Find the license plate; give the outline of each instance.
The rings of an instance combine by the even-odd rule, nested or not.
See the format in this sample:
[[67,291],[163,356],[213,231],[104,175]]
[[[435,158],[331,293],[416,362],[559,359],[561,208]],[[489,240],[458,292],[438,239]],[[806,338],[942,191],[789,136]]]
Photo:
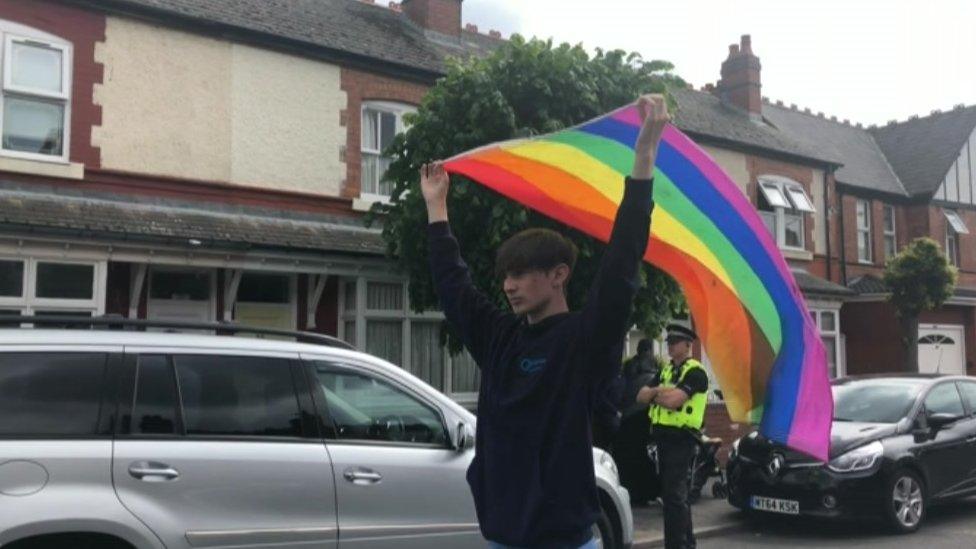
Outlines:
[[751,501],[751,508],[755,510],[778,513],[795,515],[799,515],[799,502],[794,500],[788,500],[757,496],[752,496]]

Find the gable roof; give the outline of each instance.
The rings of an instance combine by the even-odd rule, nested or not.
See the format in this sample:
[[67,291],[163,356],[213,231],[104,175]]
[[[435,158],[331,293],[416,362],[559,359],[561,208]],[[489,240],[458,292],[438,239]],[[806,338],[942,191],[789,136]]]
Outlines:
[[230,34],[237,32],[246,37],[310,49],[319,53],[367,62],[375,68],[378,61],[389,66],[416,72],[431,79],[443,73],[446,57],[486,53],[505,40],[464,30],[460,39],[425,31],[413,23],[403,13],[381,6],[354,0],[66,0],[93,8],[155,20],[172,20]]
[[762,115],[775,126],[795,140],[827,157],[839,159],[843,165],[834,173],[838,182],[865,189],[904,196],[908,196],[908,192],[888,162],[872,135],[865,129],[797,110],[764,102]]
[[914,196],[920,195],[930,197],[939,189],[947,172],[957,158],[962,147],[976,128],[976,104],[918,118],[869,130],[909,193]]
[[714,138],[724,142],[741,144],[774,152],[816,161],[820,163],[838,163],[836,158],[798,141],[791,136],[764,122],[753,120],[745,111],[723,102],[711,93],[689,89],[677,89],[671,90],[678,107],[675,116],[675,125],[684,131],[692,134]]

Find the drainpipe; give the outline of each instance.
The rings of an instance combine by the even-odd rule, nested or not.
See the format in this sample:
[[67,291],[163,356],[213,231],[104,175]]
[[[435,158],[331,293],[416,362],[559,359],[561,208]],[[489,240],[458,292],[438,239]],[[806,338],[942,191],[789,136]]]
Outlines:
[[833,173],[833,169],[824,171],[823,180],[823,194],[825,229],[826,266],[827,279],[833,282],[832,275],[831,241],[830,234],[830,225],[829,218],[830,212],[829,201],[828,176]]
[[844,221],[843,192],[839,186],[838,186],[837,190],[839,209],[840,249],[840,261],[842,285],[847,286],[846,255],[846,237]]

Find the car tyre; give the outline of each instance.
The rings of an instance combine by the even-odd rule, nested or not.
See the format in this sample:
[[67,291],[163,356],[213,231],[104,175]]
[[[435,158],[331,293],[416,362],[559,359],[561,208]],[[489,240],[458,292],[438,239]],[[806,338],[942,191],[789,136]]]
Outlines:
[[924,483],[918,474],[909,469],[899,469],[892,475],[887,485],[887,502],[885,506],[885,518],[892,531],[899,534],[913,533],[918,530],[924,519],[927,511],[927,503]]
[[599,517],[593,527],[593,534],[598,548],[603,549],[617,549],[618,547],[615,537],[615,532],[612,524],[605,510],[601,509]]

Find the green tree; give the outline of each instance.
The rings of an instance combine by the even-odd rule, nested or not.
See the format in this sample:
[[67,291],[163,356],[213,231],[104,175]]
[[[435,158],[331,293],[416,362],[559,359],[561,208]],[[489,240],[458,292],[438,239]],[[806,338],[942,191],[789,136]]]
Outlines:
[[[662,61],[644,62],[638,55],[617,51],[598,51],[592,57],[580,46],[554,45],[551,41],[515,37],[488,57],[451,61],[447,71],[425,97],[417,113],[406,118],[410,128],[389,146],[393,161],[385,177],[394,182],[390,204],[374,206],[371,219],[381,219],[389,253],[408,276],[411,308],[420,311],[437,308],[427,261],[426,210],[419,188],[419,166],[500,140],[544,134],[575,125],[629,103],[643,93],[662,92],[670,85],[685,86],[681,79],[671,74],[672,64]],[[452,227],[476,284],[501,307],[507,307],[494,268],[494,253],[505,239],[526,227],[548,227],[562,231],[579,246],[580,257],[567,292],[571,309],[582,305],[603,251],[603,244],[527,209],[470,180],[453,175],[449,204]],[[642,271],[644,285],[636,299],[633,321],[651,334],[658,333],[672,312],[683,312],[685,305],[675,282],[661,271],[645,265]],[[461,350],[457,337],[444,331],[453,352]]]
[[940,246],[931,238],[920,238],[913,241],[885,265],[884,281],[890,292],[889,301],[895,308],[902,330],[902,341],[906,351],[906,370],[911,371],[918,371],[918,317],[922,311],[937,309],[953,294],[957,278],[957,269],[949,264]]

